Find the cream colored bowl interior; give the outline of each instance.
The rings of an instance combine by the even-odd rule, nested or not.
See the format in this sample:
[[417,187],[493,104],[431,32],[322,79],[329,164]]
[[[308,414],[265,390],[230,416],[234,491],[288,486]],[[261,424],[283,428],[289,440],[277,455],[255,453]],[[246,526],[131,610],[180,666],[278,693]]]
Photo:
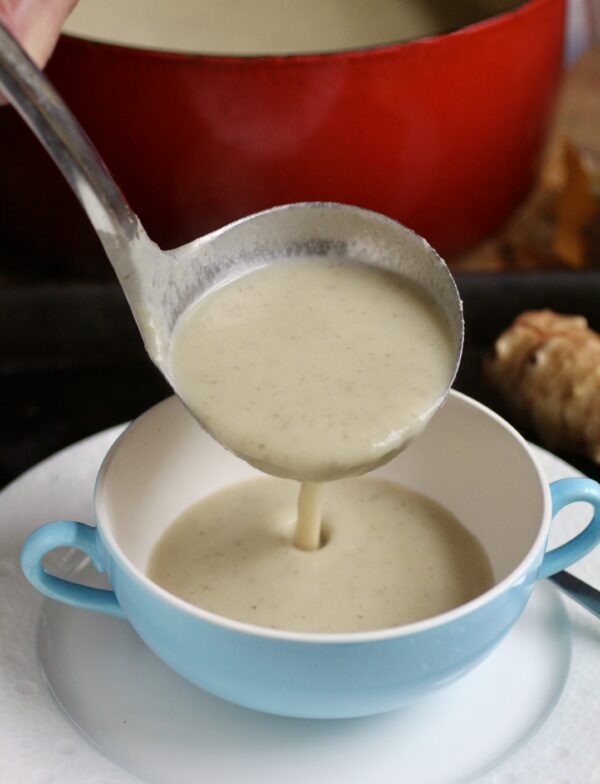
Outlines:
[[[427,495],[451,510],[469,530],[479,537],[491,560],[496,582],[503,580],[520,564],[532,547],[549,512],[545,507],[545,485],[538,468],[525,443],[513,430],[485,408],[452,392],[423,435],[390,463],[373,473],[378,476],[399,482]],[[131,425],[109,454],[96,492],[96,509],[103,528],[129,561],[141,571],[145,571],[151,549],[166,527],[193,502],[225,486],[260,473],[226,451],[201,429],[177,398],[171,398],[152,409]]]

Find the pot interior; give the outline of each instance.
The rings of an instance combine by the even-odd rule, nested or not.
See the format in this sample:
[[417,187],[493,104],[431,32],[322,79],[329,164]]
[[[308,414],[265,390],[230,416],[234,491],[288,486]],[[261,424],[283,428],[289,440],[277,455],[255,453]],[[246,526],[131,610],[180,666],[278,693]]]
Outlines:
[[323,53],[381,46],[449,32],[494,16],[521,5],[522,0],[370,0],[228,0],[81,0],[64,27],[65,32],[78,37],[137,48],[177,52],[229,55],[272,55]]

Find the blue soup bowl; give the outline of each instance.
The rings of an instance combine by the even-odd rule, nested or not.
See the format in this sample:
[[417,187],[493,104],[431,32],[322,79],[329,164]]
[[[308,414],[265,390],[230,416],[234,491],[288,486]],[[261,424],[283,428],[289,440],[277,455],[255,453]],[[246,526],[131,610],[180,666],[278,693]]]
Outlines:
[[[169,398],[134,421],[116,441],[103,462],[95,489],[96,528],[73,521],[56,521],[40,527],[24,543],[21,566],[29,581],[45,595],[75,606],[126,618],[153,652],[180,675],[213,694],[243,706],[284,716],[331,718],[360,716],[392,710],[422,697],[464,675],[484,659],[507,634],[523,610],[537,580],[549,576],[584,556],[600,540],[600,484],[585,478],[566,479],[548,485],[528,445],[514,429],[494,413],[465,396],[452,392],[423,435],[395,460],[373,473],[402,483],[446,506],[484,544],[493,568],[495,584],[489,591],[452,611],[410,625],[369,632],[334,634],[311,634],[273,630],[231,620],[187,604],[155,584],[144,574],[151,549],[166,527],[189,505],[226,485],[256,475],[257,471],[222,448],[197,425],[177,398]],[[48,573],[41,563],[46,552],[65,545],[87,552],[98,571],[108,572],[113,591],[75,584]],[[563,506],[576,501],[590,502],[595,514],[583,532],[559,548],[545,552],[551,519]]]

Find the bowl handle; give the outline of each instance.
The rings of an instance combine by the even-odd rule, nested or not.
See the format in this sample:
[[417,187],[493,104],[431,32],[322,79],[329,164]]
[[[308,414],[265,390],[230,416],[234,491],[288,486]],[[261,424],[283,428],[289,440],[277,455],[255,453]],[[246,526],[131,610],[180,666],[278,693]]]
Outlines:
[[98,589],[68,581],[48,573],[43,566],[42,562],[45,555],[52,550],[59,547],[72,547],[83,551],[90,557],[95,568],[100,572],[105,572],[104,557],[104,549],[95,527],[72,521],[59,521],[46,524],[34,531],[24,544],[21,554],[21,567],[28,581],[42,593],[49,597],[67,604],[119,617],[126,617],[112,590]]
[[592,519],[585,529],[568,542],[546,553],[538,575],[539,579],[548,577],[560,571],[578,561],[595,547],[600,541],[600,484],[588,478],[568,478],[553,482],[550,486],[552,502],[552,514],[553,518],[563,507],[575,502],[583,502],[588,503],[593,507],[594,513]]

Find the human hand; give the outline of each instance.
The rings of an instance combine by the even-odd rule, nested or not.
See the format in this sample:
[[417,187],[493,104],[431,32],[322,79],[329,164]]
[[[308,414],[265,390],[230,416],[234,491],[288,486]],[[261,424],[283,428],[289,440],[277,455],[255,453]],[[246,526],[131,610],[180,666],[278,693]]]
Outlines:
[[51,55],[59,36],[62,25],[76,4],[78,0],[0,0],[0,20],[20,43],[37,65],[43,68]]

